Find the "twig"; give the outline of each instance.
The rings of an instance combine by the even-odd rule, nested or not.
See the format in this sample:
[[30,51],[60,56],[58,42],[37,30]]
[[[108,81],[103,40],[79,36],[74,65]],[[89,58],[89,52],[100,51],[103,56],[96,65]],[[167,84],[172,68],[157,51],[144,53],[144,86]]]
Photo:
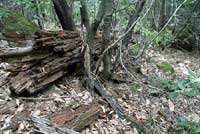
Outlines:
[[[23,97],[19,97],[19,99],[26,100],[39,101],[46,101],[55,99],[55,97],[51,97],[41,98],[32,98],[28,97],[30,98]],[[59,98],[66,98],[68,96],[59,96]]]

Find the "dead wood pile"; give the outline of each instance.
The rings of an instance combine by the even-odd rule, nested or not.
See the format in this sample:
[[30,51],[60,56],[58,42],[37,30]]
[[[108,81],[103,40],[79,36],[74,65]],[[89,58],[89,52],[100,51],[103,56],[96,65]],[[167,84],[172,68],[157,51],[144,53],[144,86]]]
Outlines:
[[[7,81],[11,89],[14,93],[19,94],[26,92],[32,94],[44,89],[50,84],[63,76],[68,73],[70,73],[75,66],[72,66],[76,63],[83,62],[83,58],[84,48],[80,35],[80,31],[61,31],[57,32],[53,31],[54,32],[46,31],[39,31],[34,34],[33,45],[26,44],[26,47],[2,48],[0,50],[0,57],[1,61],[7,62],[11,64],[11,67],[7,70],[11,72],[11,74]],[[97,40],[97,45],[99,42]]]

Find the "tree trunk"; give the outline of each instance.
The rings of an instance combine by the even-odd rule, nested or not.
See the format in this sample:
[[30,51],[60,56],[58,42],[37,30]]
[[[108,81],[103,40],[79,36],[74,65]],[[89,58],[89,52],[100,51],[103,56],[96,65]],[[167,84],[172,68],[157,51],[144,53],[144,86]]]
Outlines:
[[[131,16],[130,17],[128,24],[126,28],[126,32],[130,27],[138,18],[144,6],[145,2],[145,0],[138,0],[136,5],[136,9],[135,13]],[[133,27],[131,31],[125,36],[122,42],[123,46],[127,47],[130,42],[131,38],[132,40],[132,35],[134,27]]]
[[98,28],[100,24],[101,23],[105,13],[105,9],[104,11],[106,0],[101,0],[101,3],[99,7],[97,15],[94,21],[89,28],[87,37],[87,41],[89,46],[92,51],[93,54],[93,51],[94,39]]
[[88,30],[90,22],[89,21],[89,17],[87,8],[87,4],[86,0],[81,0],[81,6],[80,10],[81,14],[81,24],[82,28],[84,26],[88,32]]
[[37,17],[38,24],[40,29],[44,29],[44,26],[42,20],[41,19],[43,18],[40,17],[39,8],[40,1],[36,0],[34,0],[34,3],[36,7],[36,10],[35,11],[38,18]]
[[71,9],[67,3],[67,1],[65,0],[53,0],[53,4],[55,9],[55,11],[57,15],[63,29],[64,30],[71,30],[71,31],[75,29],[75,25],[72,17],[72,13]]
[[[109,46],[110,42],[111,25],[112,21],[112,16],[114,9],[114,4],[113,0],[107,0],[106,3],[106,11],[104,19],[103,30],[103,49],[102,49],[103,51]],[[103,74],[104,78],[106,79],[110,79],[111,75],[111,58],[109,50],[108,52],[106,52],[103,58],[104,69]]]

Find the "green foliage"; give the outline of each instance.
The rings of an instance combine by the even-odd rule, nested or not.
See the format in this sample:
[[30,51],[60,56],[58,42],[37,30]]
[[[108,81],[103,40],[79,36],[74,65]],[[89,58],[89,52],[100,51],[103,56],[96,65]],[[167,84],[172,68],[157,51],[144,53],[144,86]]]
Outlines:
[[128,11],[131,13],[129,14],[134,14],[136,10],[134,6],[133,8],[132,6],[128,8]]
[[167,80],[169,79],[156,78],[155,81],[157,82],[159,81],[160,86],[159,88],[163,89],[164,93],[167,93],[169,99],[175,99],[180,95],[178,94],[182,94],[188,97],[195,97],[199,95],[200,95],[200,77],[199,73],[200,72],[196,73],[192,71],[188,71],[189,73],[189,75],[187,79],[179,80]]
[[[153,42],[153,44],[154,46],[163,48],[170,47],[174,41],[175,39],[175,38],[172,33],[172,31],[166,29],[166,30],[161,33]],[[148,40],[152,40],[153,38],[157,36],[158,32],[153,30],[151,30],[151,31],[146,28],[143,28],[142,33],[144,37]]]
[[178,120],[178,125],[180,128],[175,132],[178,134],[199,134],[200,132],[200,122],[192,122],[187,119],[184,117],[179,117]]
[[173,73],[175,72],[174,69],[169,63],[164,62],[162,63],[157,65],[157,66],[159,69],[160,70],[164,72],[168,72]]
[[37,28],[36,24],[35,24],[28,20],[26,18],[19,14],[8,10],[4,8],[0,7],[0,13],[5,13],[3,14],[4,15],[0,14],[0,22],[2,29],[1,27],[0,32],[16,32],[26,34],[30,34],[36,31],[37,29],[38,31],[38,26]]
[[8,17],[9,13],[5,10],[2,10],[4,9],[0,7],[0,21],[4,18]]

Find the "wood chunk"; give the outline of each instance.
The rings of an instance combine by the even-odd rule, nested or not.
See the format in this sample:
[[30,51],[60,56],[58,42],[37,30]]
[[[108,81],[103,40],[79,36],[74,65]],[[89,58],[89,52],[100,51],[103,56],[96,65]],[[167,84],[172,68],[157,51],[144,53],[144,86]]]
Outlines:
[[79,133],[71,129],[63,128],[62,128],[55,124],[51,123],[48,119],[40,117],[36,115],[32,115],[32,120],[34,124],[34,126],[39,130],[36,132],[39,132],[43,134],[79,134]]
[[55,115],[52,115],[51,119],[53,123],[57,124],[64,127],[70,128],[76,131],[80,131],[95,121],[99,118],[100,114],[102,114],[102,110],[98,104],[93,104],[89,106],[85,105],[82,105],[78,108],[74,110],[73,110],[69,108],[65,111],[59,113]]

